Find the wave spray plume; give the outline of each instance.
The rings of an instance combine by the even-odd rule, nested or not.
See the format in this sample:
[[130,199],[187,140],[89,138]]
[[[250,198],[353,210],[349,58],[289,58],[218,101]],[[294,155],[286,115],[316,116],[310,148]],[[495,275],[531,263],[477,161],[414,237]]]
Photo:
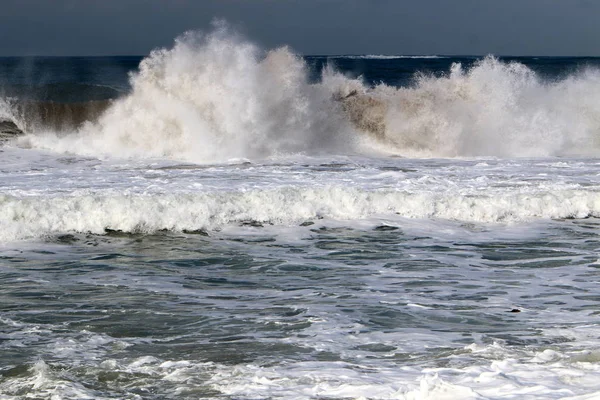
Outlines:
[[257,47],[235,35],[222,23],[211,34],[189,33],[177,39],[173,48],[155,50],[141,63],[139,72],[131,77],[132,93],[116,102],[94,123],[87,124],[74,135],[59,138],[54,135],[35,135],[28,138],[32,145],[81,154],[94,155],[100,154],[128,157],[169,157],[199,162],[221,161],[233,158],[259,158],[283,152],[287,153],[315,149],[331,148],[340,144],[340,126],[346,124],[323,86],[309,84],[306,66],[303,60],[284,47],[265,54]]
[[360,79],[349,78],[329,67],[325,68],[319,82],[310,83],[307,64],[285,47],[265,53],[220,23],[211,34],[188,33],[177,39],[173,48],[153,51],[141,64],[139,72],[131,76],[132,92],[113,103],[96,122],[87,123],[73,135],[32,134],[23,141],[26,145],[92,156],[107,155],[122,157],[165,157],[202,163],[241,158],[261,158],[288,153],[349,152],[371,152],[375,149],[408,157],[452,157],[489,156],[512,157],[578,155],[598,155],[600,124],[600,71],[593,69],[582,71],[561,80],[545,81],[524,65],[516,62],[506,63],[492,57],[483,58],[468,70],[456,63],[445,76],[418,75],[411,87],[394,87],[382,84],[370,88]]

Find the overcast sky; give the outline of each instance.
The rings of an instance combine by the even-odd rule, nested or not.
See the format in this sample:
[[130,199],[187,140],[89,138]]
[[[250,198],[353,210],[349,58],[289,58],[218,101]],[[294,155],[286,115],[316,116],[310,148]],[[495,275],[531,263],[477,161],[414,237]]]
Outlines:
[[145,55],[153,48],[170,46],[176,36],[187,30],[208,30],[214,17],[226,19],[253,41],[268,49],[285,44],[301,54],[459,54],[534,55],[587,55],[600,56],[600,0],[0,0],[0,55]]

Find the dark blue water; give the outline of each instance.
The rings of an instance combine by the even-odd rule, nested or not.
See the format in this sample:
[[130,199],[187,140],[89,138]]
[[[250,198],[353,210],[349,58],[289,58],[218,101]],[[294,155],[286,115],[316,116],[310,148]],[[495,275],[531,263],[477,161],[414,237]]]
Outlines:
[[94,100],[104,100],[117,97],[129,89],[129,74],[137,69],[142,58],[137,56],[125,57],[6,57],[0,58],[0,95],[15,97],[26,100],[69,102],[78,102]]
[[[372,86],[381,83],[389,85],[406,87],[413,84],[417,73],[438,76],[446,75],[453,64],[459,63],[466,69],[470,69],[473,65],[482,60],[481,56],[453,56],[434,58],[408,58],[386,59],[345,57],[307,56],[306,61],[310,65],[312,75],[316,78],[321,70],[328,64],[332,65],[335,69],[355,77],[361,77]],[[586,68],[600,68],[600,58],[594,57],[498,57],[503,62],[517,62],[526,66],[545,79],[557,79]]]
[[[79,102],[93,100],[104,100],[117,97],[127,92],[129,88],[129,75],[137,71],[139,64],[143,58],[139,56],[117,56],[113,57],[0,57],[0,95],[29,100],[64,102]],[[376,85],[382,83],[393,86],[409,87],[414,84],[416,78],[419,74],[442,76],[448,74],[453,64],[460,63],[466,70],[481,60],[481,56],[453,56],[433,58],[374,58],[351,56],[304,56],[311,81],[320,80],[322,70],[328,65],[352,78],[362,78],[368,85]],[[588,68],[600,68],[600,57],[498,57],[502,62],[517,62],[526,66],[543,79],[555,81]]]

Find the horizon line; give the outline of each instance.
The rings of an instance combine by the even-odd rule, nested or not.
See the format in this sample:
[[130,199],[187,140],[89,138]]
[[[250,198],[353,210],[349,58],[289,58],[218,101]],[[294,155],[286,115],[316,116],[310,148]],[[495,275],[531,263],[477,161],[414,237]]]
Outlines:
[[[594,58],[600,58],[600,55],[528,55],[500,54],[489,53],[485,54],[399,54],[350,53],[346,54],[297,54],[301,57],[351,57],[374,58],[380,57],[383,58],[408,58],[412,57],[419,58],[475,58],[487,57],[489,56],[503,58]],[[113,54],[79,55],[51,55],[37,54],[35,55],[0,55],[0,58],[99,58],[120,57],[145,58],[150,54]]]

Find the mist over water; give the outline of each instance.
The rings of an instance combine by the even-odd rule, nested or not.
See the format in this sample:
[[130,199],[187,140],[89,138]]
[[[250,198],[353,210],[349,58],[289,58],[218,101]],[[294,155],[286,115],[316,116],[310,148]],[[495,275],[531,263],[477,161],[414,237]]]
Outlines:
[[384,83],[369,85],[360,77],[348,77],[335,69],[335,60],[323,69],[317,82],[312,82],[306,61],[285,47],[265,52],[221,23],[209,34],[192,32],[179,37],[172,48],[155,50],[141,62],[138,72],[131,74],[131,93],[111,103],[102,115],[67,134],[55,135],[49,127],[36,129],[23,141],[22,145],[92,156],[109,156],[142,158],[163,157],[200,163],[218,162],[241,158],[258,159],[282,154],[363,153],[381,152],[409,157],[460,157],[483,156],[515,157],[581,155],[596,155],[599,149],[600,111],[600,71],[594,68],[583,69],[553,80],[544,79],[523,64],[487,57],[465,67],[456,62],[443,76],[418,72],[411,85],[404,87],[390,86]]

